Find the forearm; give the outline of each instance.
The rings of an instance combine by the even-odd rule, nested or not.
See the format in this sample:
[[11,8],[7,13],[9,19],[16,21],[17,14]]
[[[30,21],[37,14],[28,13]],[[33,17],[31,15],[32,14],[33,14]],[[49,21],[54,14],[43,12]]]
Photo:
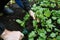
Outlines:
[[26,11],[29,11],[31,8],[28,0],[15,0],[18,5],[23,9]]

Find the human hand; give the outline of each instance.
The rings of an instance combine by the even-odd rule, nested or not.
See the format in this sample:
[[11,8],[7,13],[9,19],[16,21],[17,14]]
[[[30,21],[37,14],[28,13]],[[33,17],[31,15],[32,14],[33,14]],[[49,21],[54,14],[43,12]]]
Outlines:
[[6,29],[4,33],[3,31],[3,34],[0,36],[5,40],[23,40],[21,39],[25,36],[19,31],[8,31]]
[[35,19],[35,14],[31,9],[29,12],[31,17],[34,19]]
[[35,20],[37,20],[38,23],[39,21],[39,19],[35,17],[35,13],[31,10],[29,12],[31,17]]

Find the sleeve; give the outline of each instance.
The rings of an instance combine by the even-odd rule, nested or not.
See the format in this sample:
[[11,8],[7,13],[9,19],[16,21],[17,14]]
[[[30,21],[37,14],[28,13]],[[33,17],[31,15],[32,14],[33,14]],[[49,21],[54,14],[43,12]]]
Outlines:
[[15,0],[18,5],[26,11],[29,11],[31,8],[28,0]]
[[0,35],[4,32],[5,28],[5,27],[1,22],[0,24]]
[[16,3],[22,8],[24,8],[24,6],[21,0],[15,0]]

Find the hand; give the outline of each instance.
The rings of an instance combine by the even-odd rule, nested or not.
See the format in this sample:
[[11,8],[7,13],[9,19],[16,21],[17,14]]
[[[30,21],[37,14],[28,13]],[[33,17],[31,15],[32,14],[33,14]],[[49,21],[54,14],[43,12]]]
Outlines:
[[29,12],[32,18],[35,19],[35,14],[31,9]]
[[4,40],[23,40],[21,39],[25,36],[19,31],[11,31],[5,30],[1,36]]
[[39,19],[35,17],[35,13],[31,10],[29,12],[31,16],[35,21],[36,19],[38,23],[39,21]]

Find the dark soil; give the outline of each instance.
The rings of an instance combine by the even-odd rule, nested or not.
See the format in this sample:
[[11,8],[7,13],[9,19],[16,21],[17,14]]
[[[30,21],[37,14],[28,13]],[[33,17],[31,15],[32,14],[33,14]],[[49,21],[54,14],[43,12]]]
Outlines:
[[[14,15],[4,15],[0,17],[0,22],[1,20],[2,24],[3,22],[6,28],[7,29],[13,31],[13,30],[16,31],[14,30],[18,31],[22,31],[23,28],[17,23],[16,24],[16,19],[20,19],[23,20],[23,16],[24,17],[26,13],[22,12],[23,10],[17,6],[18,7],[14,7],[17,5],[12,5],[14,6],[10,5],[11,6],[10,9],[11,7],[14,11]],[[31,24],[32,20],[31,16],[29,20],[28,21],[30,22],[27,22],[26,27],[28,30],[34,29],[32,27],[32,22]],[[25,37],[23,40],[28,40],[28,36],[26,34]],[[1,38],[1,40],[2,40],[2,39]]]

